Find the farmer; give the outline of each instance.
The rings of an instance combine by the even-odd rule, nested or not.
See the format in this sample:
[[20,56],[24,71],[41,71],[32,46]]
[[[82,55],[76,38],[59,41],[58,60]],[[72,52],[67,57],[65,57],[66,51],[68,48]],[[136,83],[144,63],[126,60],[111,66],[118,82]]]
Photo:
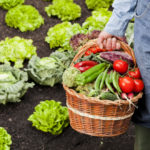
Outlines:
[[120,45],[117,41],[117,39],[119,39],[123,41],[125,41],[125,32],[128,24],[130,20],[134,17],[135,17],[134,35],[134,50],[138,66],[140,69],[143,81],[144,81],[145,87],[144,95],[143,99],[139,101],[138,106],[138,110],[137,108],[135,112],[132,119],[135,124],[135,130],[136,134],[134,150],[150,150],[150,0],[115,0],[113,4],[113,8],[114,8],[112,16],[106,26],[104,30],[100,34],[98,40],[98,44],[100,48],[113,49],[120,49]]

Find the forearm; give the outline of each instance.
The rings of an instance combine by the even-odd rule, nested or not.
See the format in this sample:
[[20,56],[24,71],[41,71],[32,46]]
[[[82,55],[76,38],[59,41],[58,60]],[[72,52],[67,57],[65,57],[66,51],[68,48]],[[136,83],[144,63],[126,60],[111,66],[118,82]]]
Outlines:
[[121,37],[124,36],[127,26],[129,22],[133,17],[135,12],[135,10],[137,3],[138,0],[115,0],[113,4],[113,8],[114,8],[112,15],[109,21],[105,27],[104,31],[105,31],[113,35]]

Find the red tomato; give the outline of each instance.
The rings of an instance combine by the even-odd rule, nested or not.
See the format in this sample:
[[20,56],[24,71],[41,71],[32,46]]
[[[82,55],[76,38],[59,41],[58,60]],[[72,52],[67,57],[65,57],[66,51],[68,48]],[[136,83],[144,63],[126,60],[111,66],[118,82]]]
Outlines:
[[134,79],[134,85],[135,83],[134,92],[138,92],[137,93],[142,91],[144,88],[144,84],[142,80],[140,79]]
[[117,60],[113,62],[113,69],[118,72],[122,74],[126,73],[128,69],[128,63],[125,61],[121,60]]
[[126,93],[130,93],[134,91],[134,85],[135,87],[134,80],[131,78],[126,76],[124,77],[120,77],[119,80],[119,85],[122,91],[122,92]]
[[132,70],[128,72],[128,75],[133,78],[137,78],[135,79],[141,78],[141,76],[139,68],[135,68],[135,70]]
[[85,53],[85,56],[88,56],[92,54],[93,53],[89,50],[88,49]]
[[95,53],[93,54],[100,52],[108,51],[112,51],[112,49],[108,50],[104,49],[100,49],[98,45],[94,46],[89,48],[88,49],[85,53],[85,56],[88,56],[92,54],[90,53]]

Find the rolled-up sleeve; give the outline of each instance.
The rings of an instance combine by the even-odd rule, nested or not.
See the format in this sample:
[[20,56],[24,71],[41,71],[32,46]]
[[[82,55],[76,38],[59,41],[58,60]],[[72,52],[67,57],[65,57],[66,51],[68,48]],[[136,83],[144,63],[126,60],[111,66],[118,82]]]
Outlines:
[[104,30],[105,31],[113,35],[122,37],[123,36],[125,35],[125,32],[128,24],[131,19],[133,18],[135,11],[137,3],[138,0],[115,0],[112,6],[114,7],[113,12],[111,18],[110,17],[109,21],[105,27]]

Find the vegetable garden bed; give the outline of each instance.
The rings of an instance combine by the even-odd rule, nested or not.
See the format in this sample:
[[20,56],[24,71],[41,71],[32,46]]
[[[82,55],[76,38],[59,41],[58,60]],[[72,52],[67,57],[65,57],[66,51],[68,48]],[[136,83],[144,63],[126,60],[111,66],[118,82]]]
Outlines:
[[[66,105],[65,100],[65,93],[63,89],[62,85],[58,84],[53,87],[48,87],[37,85],[32,89],[29,89],[25,96],[21,99],[23,100],[19,103],[9,103],[6,105],[0,105],[0,127],[4,127],[12,137],[12,141],[11,150],[92,150],[133,150],[134,134],[134,127],[131,125],[127,133],[117,137],[111,138],[101,138],[93,137],[81,134],[73,130],[70,126],[65,129],[62,134],[55,136],[49,133],[45,133],[41,131],[35,129],[27,119],[33,112],[36,105],[40,103],[40,101],[53,99],[57,101],[61,101],[62,105]],[[30,4],[36,7],[44,18],[46,22],[40,28],[32,32],[26,32],[22,33],[18,30],[11,28],[7,27],[4,20],[6,12],[0,8],[0,41],[5,39],[6,37],[10,37],[19,36],[24,38],[29,39],[29,38],[33,40],[33,44],[37,47],[37,52],[38,56],[43,57],[50,56],[48,55],[52,52],[49,47],[49,44],[45,42],[46,35],[49,28],[61,22],[60,20],[54,17],[49,18],[43,8],[50,3],[40,0],[26,0],[25,4]],[[74,22],[80,23],[80,24],[84,22],[87,17],[91,15],[91,11],[87,9],[86,5],[84,0],[73,0],[82,7],[82,16]],[[25,61],[25,65],[27,64]]]

